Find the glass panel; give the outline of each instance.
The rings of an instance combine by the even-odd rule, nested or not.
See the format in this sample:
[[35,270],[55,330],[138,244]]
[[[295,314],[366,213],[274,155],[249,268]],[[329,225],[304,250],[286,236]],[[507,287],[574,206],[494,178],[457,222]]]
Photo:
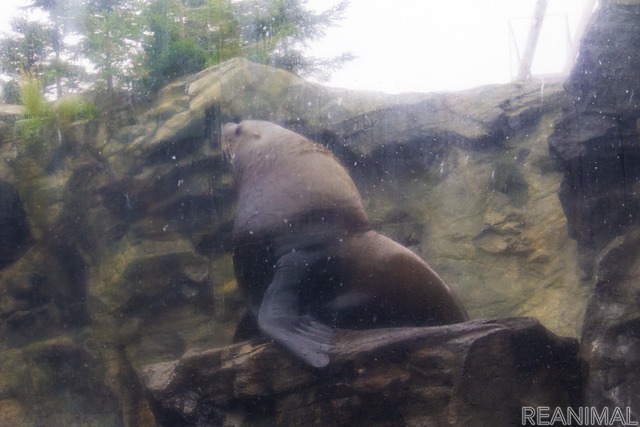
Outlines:
[[0,345],[0,425],[531,425],[544,422],[631,425],[638,420],[638,291],[636,283],[638,231],[638,50],[640,2],[633,0],[478,0],[377,2],[361,0],[21,0],[4,5],[0,23]]

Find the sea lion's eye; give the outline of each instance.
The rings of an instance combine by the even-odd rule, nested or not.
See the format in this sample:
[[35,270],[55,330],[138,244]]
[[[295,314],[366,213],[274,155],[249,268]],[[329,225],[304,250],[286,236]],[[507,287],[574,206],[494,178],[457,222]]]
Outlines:
[[235,135],[238,136],[241,134],[241,127],[242,126],[238,125],[235,130]]

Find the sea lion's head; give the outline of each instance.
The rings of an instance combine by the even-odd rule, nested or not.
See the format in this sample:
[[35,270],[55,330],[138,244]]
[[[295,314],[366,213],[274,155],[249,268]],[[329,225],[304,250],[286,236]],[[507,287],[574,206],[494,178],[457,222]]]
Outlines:
[[289,145],[292,140],[301,140],[305,138],[295,133],[273,123],[265,121],[251,120],[245,120],[237,124],[235,123],[228,123],[223,125],[221,146],[223,154],[228,161],[235,165],[238,155],[262,152],[266,149],[272,150],[282,148],[282,145]]
[[250,132],[248,124],[245,122],[243,127],[243,123],[228,123],[222,126],[222,130],[221,147],[224,158],[233,164],[238,144],[240,144],[241,140],[246,138],[259,139],[261,134],[258,132]]
[[241,240],[244,235],[263,236],[280,233],[285,225],[294,220],[306,220],[320,212],[338,219],[333,222],[340,223],[340,227],[351,229],[362,229],[368,227],[368,220],[358,191],[348,172],[328,149],[296,133],[271,122],[247,120],[238,124],[232,123],[224,125],[222,129],[221,148],[225,156],[232,164],[237,196],[237,210],[233,236]]

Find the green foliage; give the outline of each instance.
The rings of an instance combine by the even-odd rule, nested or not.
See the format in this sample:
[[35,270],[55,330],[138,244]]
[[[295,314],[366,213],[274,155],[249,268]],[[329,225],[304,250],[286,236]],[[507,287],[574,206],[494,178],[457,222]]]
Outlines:
[[29,7],[41,9],[47,13],[51,24],[47,28],[47,36],[51,50],[50,57],[45,65],[46,70],[45,75],[55,84],[57,97],[62,96],[62,91],[63,81],[67,76],[66,70],[74,68],[67,62],[62,59],[63,53],[67,50],[64,41],[65,37],[69,32],[69,28],[73,26],[71,10],[71,3],[66,0],[32,0]]
[[72,50],[64,42],[65,36],[69,34],[73,23],[68,0],[32,0],[31,4],[26,7],[25,11],[29,11],[37,8],[48,15],[48,21],[41,18],[32,19],[26,12],[11,22],[13,32],[8,35],[0,41],[0,70],[16,78],[22,70],[44,77],[45,87],[55,85],[57,97],[61,96],[65,85],[69,85],[77,71],[78,67],[71,62]]
[[49,109],[43,94],[41,80],[34,75],[23,71],[19,85],[19,96],[20,102],[25,108],[25,117],[16,123],[18,136],[23,140],[29,141],[40,135],[46,122]]
[[9,104],[16,104],[20,103],[19,87],[19,83],[14,79],[13,79],[4,84],[3,91],[3,102]]
[[84,35],[83,50],[87,58],[91,60],[97,69],[101,80],[105,83],[107,92],[112,94],[117,84],[123,85],[135,79],[135,68],[142,28],[138,18],[141,5],[138,1],[106,0],[88,0],[83,22],[84,26],[83,31]]
[[240,40],[237,23],[234,18],[235,8],[229,0],[197,0],[186,3],[175,0],[157,0],[149,5],[144,14],[149,32],[144,44],[144,71],[143,79],[147,87],[153,90],[165,84],[173,78],[199,71],[209,66],[242,54],[239,46]]
[[58,125],[69,123],[78,120],[91,120],[97,118],[99,114],[99,112],[95,104],[78,96],[68,96],[60,99],[54,103],[51,111],[50,118],[53,118]]
[[150,78],[147,83],[150,88],[155,90],[170,81],[178,77],[200,71],[204,68],[207,62],[207,53],[192,40],[179,40],[170,44],[166,53],[162,55],[157,59],[156,63],[150,71]]
[[25,118],[17,122],[18,128],[18,132],[21,138],[25,140],[30,140],[41,133],[49,111],[49,108],[42,92],[42,85],[39,78],[30,73],[22,73],[22,78],[20,82],[20,103],[25,107]]
[[22,79],[19,86],[20,102],[25,108],[25,115],[28,117],[39,117],[46,116],[48,112],[48,106],[43,94],[41,81],[34,75],[26,72],[22,74]]
[[19,88],[20,101],[25,107],[24,118],[17,121],[17,135],[22,140],[34,142],[39,137],[47,126],[63,126],[77,120],[85,119],[90,120],[98,117],[98,109],[93,103],[76,96],[65,97],[60,99],[52,105],[47,102],[43,94],[41,81],[32,74],[23,73]]
[[215,28],[205,47],[213,53],[211,56],[211,64],[220,62],[242,55],[241,47],[243,43],[237,18],[238,12],[231,2],[224,0],[210,0],[209,5],[207,22],[209,28]]
[[17,135],[21,140],[26,141],[31,141],[35,139],[41,135],[46,123],[46,117],[26,117],[26,118],[16,121],[17,129]]
[[168,79],[173,79],[182,75],[194,73],[203,69],[207,61],[206,54],[203,48],[198,47],[194,41],[190,40],[179,40],[171,44],[168,53],[161,62],[161,67],[162,75]]
[[22,71],[40,74],[42,73],[44,64],[51,52],[51,42],[47,25],[39,22],[30,21],[23,17],[20,17],[12,21],[11,25],[15,35],[10,36],[0,40],[0,70],[7,74],[18,77]]
[[[341,19],[348,4],[346,0],[340,1],[330,9],[320,13],[314,13],[304,8],[304,0],[259,0],[254,2],[255,6],[253,13],[247,11],[240,14],[246,20],[242,23],[243,33],[246,40],[243,43],[246,56],[254,61],[285,69],[301,76],[310,75],[322,75],[352,59],[352,55],[344,54],[335,58],[319,59],[309,57],[304,53],[304,49],[309,41],[320,38],[325,35],[326,29]],[[248,4],[248,2],[240,2],[239,7]]]
[[[312,12],[305,7],[306,0],[30,0],[23,16],[12,22],[14,32],[0,39],[0,71],[15,78],[22,69],[41,78],[47,94],[54,88],[57,99],[67,92],[90,86],[112,92],[119,89],[136,90],[141,82],[148,89],[156,89],[170,80],[238,56],[246,57],[254,61],[283,68],[301,75],[320,74],[351,58],[347,56],[320,61],[306,56],[304,49],[307,42],[322,36],[327,28],[342,17],[347,0],[337,0],[337,5],[321,13]],[[90,71],[99,78],[90,80]],[[47,19],[39,17],[43,12]]]
[[304,0],[245,0],[233,2],[229,0],[195,0],[188,2],[173,0],[158,0],[151,3],[145,12],[150,34],[144,46],[145,56],[145,79],[148,87],[154,89],[180,75],[199,71],[200,62],[194,61],[185,63],[182,72],[177,61],[183,53],[187,59],[196,54],[191,43],[199,47],[199,51],[205,53],[207,66],[242,55],[256,62],[276,66],[301,75],[322,74],[351,59],[348,55],[326,60],[319,60],[305,56],[304,49],[306,42],[321,37],[329,26],[341,18],[347,3],[342,1],[332,8],[322,13],[314,13],[304,8]]

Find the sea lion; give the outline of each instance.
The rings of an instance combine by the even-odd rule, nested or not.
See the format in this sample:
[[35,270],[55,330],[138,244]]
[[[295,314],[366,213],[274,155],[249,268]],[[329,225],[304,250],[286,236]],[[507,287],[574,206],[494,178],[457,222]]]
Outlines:
[[234,269],[239,288],[248,302],[249,312],[262,332],[314,367],[322,367],[328,364],[335,328],[365,328],[451,324],[467,320],[465,309],[444,281],[421,259],[407,248],[372,230],[358,191],[348,172],[328,150],[295,133],[270,122],[258,121],[224,124],[222,132],[222,150],[233,166],[236,180],[237,206],[232,235]]

